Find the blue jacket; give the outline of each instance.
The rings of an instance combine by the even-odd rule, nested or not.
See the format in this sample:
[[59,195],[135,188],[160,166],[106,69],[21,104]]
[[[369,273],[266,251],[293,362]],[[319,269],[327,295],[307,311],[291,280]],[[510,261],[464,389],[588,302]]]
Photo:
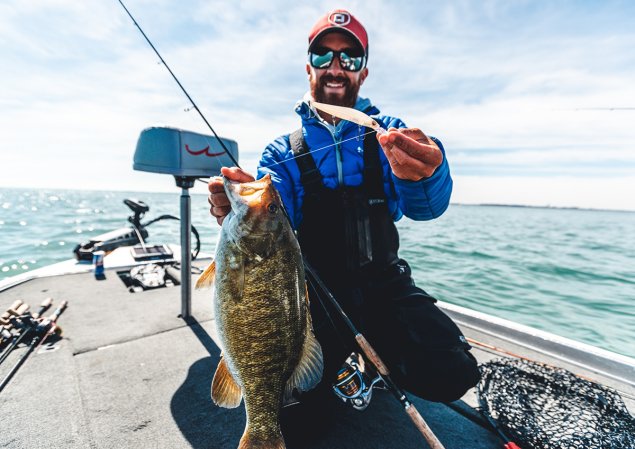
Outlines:
[[[301,117],[304,137],[309,148],[313,157],[327,187],[332,189],[342,185],[357,186],[362,183],[363,163],[363,128],[353,123],[342,120],[335,127],[318,118],[305,101],[301,101],[296,106],[296,111]],[[448,207],[452,189],[452,181],[444,149],[440,141],[434,139],[444,155],[443,162],[430,177],[415,182],[397,178],[392,172],[384,152],[379,151],[384,174],[384,188],[393,220],[397,221],[404,215],[414,220],[429,220],[440,216]],[[300,171],[293,157],[289,142],[289,133],[279,137],[265,148],[258,169],[258,179],[270,173],[273,183],[280,193],[288,213],[296,230],[302,220],[302,209],[304,190],[300,180]],[[383,115],[368,99],[358,98],[355,108],[369,114],[386,129],[391,127],[402,128],[407,127],[400,119]]]

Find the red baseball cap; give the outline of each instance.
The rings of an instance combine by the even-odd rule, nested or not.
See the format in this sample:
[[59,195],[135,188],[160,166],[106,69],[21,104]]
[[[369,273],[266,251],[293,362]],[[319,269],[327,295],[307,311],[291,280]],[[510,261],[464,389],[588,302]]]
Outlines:
[[337,31],[346,33],[353,37],[360,45],[366,54],[368,53],[368,38],[367,33],[364,27],[352,14],[345,10],[341,9],[337,9],[328,13],[317,21],[311,30],[309,36],[309,48],[323,36],[329,32]]

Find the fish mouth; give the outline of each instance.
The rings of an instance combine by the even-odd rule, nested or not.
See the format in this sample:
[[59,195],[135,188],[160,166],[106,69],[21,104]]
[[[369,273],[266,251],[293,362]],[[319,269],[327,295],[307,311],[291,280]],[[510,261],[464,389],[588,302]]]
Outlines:
[[250,207],[258,207],[262,202],[271,185],[271,178],[268,173],[266,176],[258,180],[250,182],[243,182],[243,183],[224,178],[224,184],[225,190],[231,203],[240,204],[244,204]]

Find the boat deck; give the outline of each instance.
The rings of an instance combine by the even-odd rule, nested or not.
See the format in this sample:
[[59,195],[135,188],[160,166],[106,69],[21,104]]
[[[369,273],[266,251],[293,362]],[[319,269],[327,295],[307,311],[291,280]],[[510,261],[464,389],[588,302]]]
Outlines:
[[[178,316],[180,309],[180,290],[178,286],[130,294],[114,269],[106,270],[106,279],[98,282],[91,272],[34,279],[0,292],[0,309],[4,310],[18,298],[35,308],[46,297],[54,298],[53,308],[64,299],[70,304],[59,320],[64,338],[33,353],[0,395],[0,448],[236,448],[245,424],[244,407],[229,410],[216,407],[210,399],[210,386],[219,357],[219,350],[213,340],[214,324],[209,291],[193,291],[192,308],[194,318],[186,322]],[[334,412],[328,416],[307,416],[293,406],[284,410],[283,431],[289,448],[423,448],[427,446],[397,402],[387,391],[376,391],[371,405],[363,412],[358,412],[334,401]],[[424,418],[447,449],[487,449],[503,447],[499,437],[479,424],[479,417],[471,408],[476,405],[473,391],[449,406],[411,398]],[[548,362],[550,357],[473,327],[450,309],[468,337]],[[632,385],[558,360],[559,365],[618,388],[632,413],[634,393]],[[480,362],[501,356],[495,350],[478,346],[473,350]],[[21,346],[0,367],[1,379],[26,349]],[[197,261],[192,265],[204,268],[208,261]]]

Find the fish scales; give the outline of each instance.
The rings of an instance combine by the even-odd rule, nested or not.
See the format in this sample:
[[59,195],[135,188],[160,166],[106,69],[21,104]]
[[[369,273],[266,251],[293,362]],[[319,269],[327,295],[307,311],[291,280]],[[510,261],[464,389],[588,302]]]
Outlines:
[[[262,419],[269,421],[271,416],[263,416],[261,410],[276,410],[281,406],[282,392],[293,369],[297,365],[303,340],[297,337],[306,333],[306,321],[303,316],[304,297],[289,297],[288,291],[298,290],[296,283],[290,279],[296,276],[283,276],[281,268],[288,273],[292,273],[297,264],[290,263],[293,255],[288,251],[280,251],[280,255],[264,260],[259,263],[244,263],[244,289],[242,295],[229,295],[221,301],[216,301],[216,315],[219,319],[220,336],[226,353],[231,354],[230,370],[245,388],[244,395],[249,419],[255,430],[261,427],[266,428],[266,423],[261,423]],[[223,264],[217,261],[217,277],[223,273]],[[229,266],[227,276],[231,279],[233,270]],[[237,256],[231,254],[230,259]],[[243,379],[252,380],[247,383]]]
[[282,211],[282,203],[270,180],[267,176],[264,180],[242,184],[225,181],[225,188],[233,209],[223,224],[214,262],[198,282],[215,275],[214,288],[214,308],[223,357],[214,379],[212,396],[219,405],[231,407],[238,406],[241,394],[245,401],[247,424],[239,448],[284,448],[279,422],[279,413],[286,391],[292,387],[301,390],[311,389],[320,380],[322,368],[321,351],[311,329],[303,266],[299,245],[291,228]]

